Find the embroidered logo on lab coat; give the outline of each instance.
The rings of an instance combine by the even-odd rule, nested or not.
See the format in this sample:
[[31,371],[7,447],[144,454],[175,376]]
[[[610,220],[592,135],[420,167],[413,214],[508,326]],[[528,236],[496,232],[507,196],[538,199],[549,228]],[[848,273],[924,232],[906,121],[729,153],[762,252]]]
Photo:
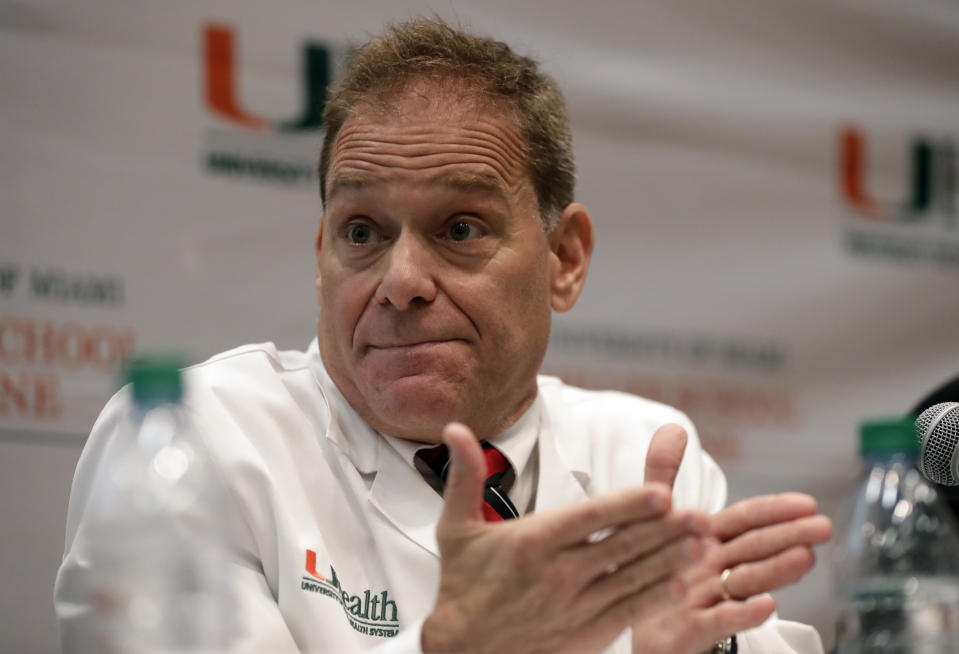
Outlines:
[[335,570],[331,563],[329,577],[321,576],[317,570],[316,552],[306,549],[305,573],[301,581],[301,590],[318,593],[339,602],[342,607],[351,627],[362,634],[379,637],[395,637],[399,631],[398,613],[396,603],[389,596],[388,589],[377,593],[369,589],[362,590],[362,594],[354,594],[343,588]]

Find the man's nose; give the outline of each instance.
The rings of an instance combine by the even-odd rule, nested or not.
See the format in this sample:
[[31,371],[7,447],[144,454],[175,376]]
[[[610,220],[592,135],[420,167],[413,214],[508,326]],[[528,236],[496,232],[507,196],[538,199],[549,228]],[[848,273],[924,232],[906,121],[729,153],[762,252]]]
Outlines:
[[432,252],[416,235],[402,232],[391,247],[385,258],[385,269],[375,294],[376,301],[382,304],[390,303],[398,310],[405,310],[418,301],[430,303],[435,299],[437,291],[434,276],[435,263]]

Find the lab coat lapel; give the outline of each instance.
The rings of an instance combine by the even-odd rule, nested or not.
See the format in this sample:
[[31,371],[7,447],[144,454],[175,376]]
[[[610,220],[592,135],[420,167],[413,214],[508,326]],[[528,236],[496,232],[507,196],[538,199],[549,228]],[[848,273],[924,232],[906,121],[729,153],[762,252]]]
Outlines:
[[572,423],[563,416],[564,406],[551,401],[547,394],[541,392],[541,398],[545,403],[538,443],[539,471],[535,511],[540,512],[582,501],[588,498],[586,490],[590,477],[590,453],[585,434],[572,433],[568,426]]
[[437,522],[443,506],[442,497],[427,484],[418,471],[411,467],[384,439],[378,438],[378,468],[370,492],[370,500],[374,507],[404,535],[434,555],[439,556],[435,532]]

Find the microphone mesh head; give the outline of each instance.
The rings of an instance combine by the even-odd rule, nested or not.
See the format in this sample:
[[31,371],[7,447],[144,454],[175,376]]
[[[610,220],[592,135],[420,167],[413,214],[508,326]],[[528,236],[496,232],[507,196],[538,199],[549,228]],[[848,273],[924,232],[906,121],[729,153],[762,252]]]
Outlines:
[[959,403],[947,402],[934,405],[922,412],[916,421],[916,429],[921,448],[920,459],[921,471],[931,480],[940,484],[952,486],[959,485],[959,481],[954,474],[952,462],[959,440]]

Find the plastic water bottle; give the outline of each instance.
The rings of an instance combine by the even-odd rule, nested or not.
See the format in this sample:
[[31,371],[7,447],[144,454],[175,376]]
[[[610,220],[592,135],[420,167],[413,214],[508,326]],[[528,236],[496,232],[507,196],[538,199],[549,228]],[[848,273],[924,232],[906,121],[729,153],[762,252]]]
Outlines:
[[190,421],[181,403],[183,392],[179,361],[168,357],[136,360],[127,369],[133,401],[121,432],[115,435],[101,463],[91,502],[88,528],[92,607],[89,633],[75,644],[76,651],[168,653],[225,652],[233,605],[227,578],[226,560],[218,540],[219,522],[224,517],[224,494],[213,471],[192,437]]
[[916,467],[918,444],[913,421],[908,419],[867,421],[861,428],[861,453],[864,463],[864,475],[848,514],[848,532],[838,544],[836,579],[839,607],[836,650],[838,654],[942,654],[959,652],[959,532],[953,518],[933,487],[921,476]]

